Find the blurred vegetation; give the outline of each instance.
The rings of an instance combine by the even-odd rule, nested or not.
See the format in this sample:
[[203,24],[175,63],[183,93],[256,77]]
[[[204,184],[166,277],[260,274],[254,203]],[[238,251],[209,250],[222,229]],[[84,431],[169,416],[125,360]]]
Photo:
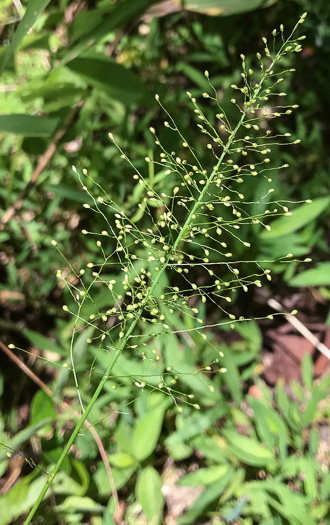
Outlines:
[[[203,71],[208,70],[230,119],[232,110],[228,88],[239,81],[241,69],[240,52],[248,56],[263,48],[261,39],[282,23],[291,28],[301,13],[308,11],[303,51],[290,64],[297,72],[281,84],[289,103],[301,106],[295,116],[282,119],[276,131],[302,139],[300,144],[272,151],[277,166],[290,164],[285,173],[279,169],[273,178],[276,198],[291,201],[315,200],[311,208],[301,204],[284,224],[278,218],[270,232],[259,229],[252,240],[255,258],[274,259],[291,252],[294,257],[313,257],[309,268],[274,263],[269,266],[275,275],[264,296],[237,298],[236,313],[256,317],[264,309],[265,299],[274,295],[281,302],[299,291],[305,304],[317,293],[318,309],[330,325],[327,303],[330,297],[329,228],[329,95],[330,5],[326,0],[206,1],[168,2],[145,0],[100,1],[36,0],[11,2],[6,0],[0,4],[0,154],[0,267],[0,324],[3,342],[28,350],[19,356],[52,391],[51,397],[30,380],[7,355],[1,355],[0,471],[3,478],[0,506],[0,525],[19,523],[32,506],[52,465],[56,462],[72,424],[72,412],[57,408],[63,398],[78,410],[74,382],[69,370],[63,368],[74,323],[61,308],[73,300],[56,279],[56,271],[66,264],[50,242],[56,238],[66,258],[79,269],[97,248],[81,230],[102,231],[99,214],[90,214],[81,204],[88,202],[70,166],[88,169],[89,175],[128,213],[141,198],[132,188],[130,173],[107,134],[111,131],[138,169],[145,170],[145,156],[153,157],[154,141],[150,139],[149,126],[159,129],[161,142],[170,150],[178,149],[178,138],[163,126],[164,117],[153,99],[157,92],[191,143],[195,143],[204,166],[210,166],[203,137],[196,139],[193,113],[188,109],[186,90],[197,96],[208,88]],[[329,422],[329,377],[314,381],[312,360],[306,355],[302,363],[302,381],[270,388],[262,377],[262,328],[256,322],[240,324],[233,342],[226,334],[213,333],[213,344],[222,347],[227,374],[210,376],[214,393],[204,383],[188,375],[179,379],[188,392],[195,392],[203,410],[197,412],[188,402],[182,415],[160,393],[139,391],[126,376],[137,374],[135,360],[122,356],[117,379],[109,381],[93,412],[95,427],[107,452],[120,502],[123,522],[133,525],[151,523],[230,523],[274,525],[310,525],[330,522],[330,493],[329,458],[320,445],[320,435]],[[115,503],[94,436],[84,429],[39,512],[43,523],[113,525]],[[180,340],[172,333],[170,345],[160,341],[168,361],[190,369],[208,364],[212,358],[195,339]],[[81,374],[81,391],[88,400],[105,366],[98,354],[89,351],[85,333],[76,340],[74,351]],[[263,180],[253,180],[247,198],[255,200],[266,192]],[[150,170],[149,182],[166,192],[172,183]],[[11,485],[6,485],[16,467],[20,473]],[[143,210],[132,219],[143,227]],[[214,117],[205,102],[204,113],[212,121]],[[179,318],[172,320],[179,326],[186,322]],[[169,520],[181,507],[175,522]],[[188,502],[180,507],[180,498]]]

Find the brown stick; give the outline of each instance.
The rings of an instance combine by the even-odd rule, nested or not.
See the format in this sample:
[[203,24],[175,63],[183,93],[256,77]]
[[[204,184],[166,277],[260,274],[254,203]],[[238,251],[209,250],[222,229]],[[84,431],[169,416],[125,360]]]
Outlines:
[[[102,440],[95,429],[90,422],[86,418],[85,425],[95,439],[97,445],[108,476],[109,481],[113,496],[115,500],[116,508],[115,506],[114,520],[120,508],[117,490],[116,489],[112,472]],[[19,359],[5,344],[0,341],[0,347],[8,357],[18,365],[24,373],[30,377],[45,393],[51,397],[53,396],[52,390],[31,370],[26,366],[24,362]],[[67,402],[63,402],[63,407],[72,413],[75,417],[80,418],[80,414],[73,409]]]
[[85,101],[79,101],[70,113],[62,126],[56,133],[52,141],[45,152],[39,157],[36,167],[33,172],[30,180],[15,202],[8,208],[1,220],[2,225],[5,225],[14,215],[16,211],[20,209],[25,199],[35,184],[39,176],[48,165],[55,153],[59,143],[69,128],[74,119],[79,112]]
[[[321,352],[325,356],[330,360],[330,349],[323,343],[298,319],[292,315],[286,315],[286,319],[291,325],[295,327],[298,332]],[[274,299],[269,299],[268,304],[275,310],[282,312],[284,312],[283,306]]]

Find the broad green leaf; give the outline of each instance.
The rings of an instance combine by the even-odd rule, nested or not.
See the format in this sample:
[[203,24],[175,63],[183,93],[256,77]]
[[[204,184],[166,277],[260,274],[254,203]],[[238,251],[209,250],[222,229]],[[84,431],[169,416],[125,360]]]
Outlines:
[[[56,446],[56,438],[50,439],[52,440],[47,440],[47,436],[43,441],[43,446],[42,444],[43,452],[43,462],[46,462],[51,465],[55,465],[59,459],[63,451],[63,446]],[[65,473],[69,475],[72,473],[72,469],[70,460],[69,456],[66,456],[62,463],[61,468]]]
[[316,390],[312,393],[312,397],[309,400],[307,404],[304,412],[302,416],[302,422],[305,427],[312,423],[316,415],[317,408],[319,403],[321,400],[326,398],[329,392],[328,391],[324,391],[320,389],[314,389]]
[[209,84],[204,74],[203,74],[197,69],[185,62],[181,62],[183,63],[179,63],[178,67],[179,71],[181,71],[198,87],[202,90],[208,92],[210,88]]
[[88,55],[72,60],[67,64],[67,68],[73,71],[93,86],[106,91],[112,97],[126,104],[148,103],[152,100],[150,94],[147,90],[138,76],[113,60],[103,55],[93,53],[93,56]]
[[[109,495],[111,492],[111,488],[108,475],[106,471],[105,467],[102,462],[93,477],[93,480],[97,488],[98,495],[103,496]],[[114,480],[117,491],[118,490],[127,484],[128,480],[130,480],[136,468],[135,466],[123,469],[119,469],[115,467],[112,467],[112,473]]]
[[39,390],[35,395],[33,399],[31,407],[30,416],[31,424],[33,425],[49,417],[56,418],[57,414],[55,408],[53,400],[42,390]]
[[126,453],[116,453],[109,455],[108,458],[110,464],[113,465],[118,468],[126,468],[136,464],[136,459]]
[[47,6],[50,2],[50,0],[29,0],[26,9],[25,13],[14,35],[13,39],[11,43],[7,49],[4,58],[0,67],[0,77],[3,72],[8,62],[15,52],[18,46],[24,37],[37,20],[43,11]]
[[273,452],[251,438],[238,434],[236,430],[224,430],[223,435],[227,440],[230,451],[241,461],[249,465],[258,466],[266,465],[274,462],[274,457]]
[[259,326],[255,320],[249,320],[251,321],[237,323],[235,327],[235,331],[236,331],[245,339],[247,344],[249,348],[253,353],[257,353],[261,348],[263,340],[261,330]]
[[[310,354],[306,353],[303,358],[302,362],[301,367],[302,380],[304,385],[307,389],[312,390],[313,386],[313,380],[314,376],[313,363],[312,358]],[[330,272],[330,268],[329,266],[329,270]]]
[[222,495],[221,496],[221,500],[220,498],[221,503],[225,502],[231,498],[235,493],[237,488],[242,485],[245,479],[246,475],[246,470],[243,468],[235,468],[235,470],[226,489]]
[[149,523],[157,524],[160,523],[164,504],[164,498],[162,492],[163,481],[161,477],[153,467],[149,466],[142,471],[137,481],[136,488],[136,493],[137,499],[141,505],[143,511],[147,518]]
[[[38,432],[40,430],[49,425],[53,422],[53,418],[49,417],[42,420],[31,426],[31,425],[25,428],[21,431],[17,433],[14,437],[10,438],[5,434],[2,434],[2,438],[1,438],[3,446],[0,446],[0,460],[1,464],[0,471],[0,476],[2,476],[5,470],[8,463],[7,446],[10,448],[10,452],[20,449],[22,445]],[[26,456],[26,461],[29,465],[30,459]]]
[[318,493],[318,486],[317,479],[318,469],[318,465],[314,459],[309,456],[307,456],[301,459],[301,471],[305,475],[303,480],[304,484],[305,493],[310,499],[310,501],[317,499]]
[[0,243],[4,243],[5,242],[11,238],[9,234],[5,232],[1,232],[0,235]]
[[328,516],[329,516],[330,508],[330,502],[328,501],[324,501],[326,502],[316,503],[316,505],[313,501],[313,505],[310,509],[311,516],[316,520],[316,523],[325,523],[324,519]]
[[[202,414],[201,413],[189,414],[189,417],[183,416],[182,424],[178,430],[169,435],[165,442],[166,444],[173,441],[178,438],[183,440],[187,440],[199,435],[206,430],[212,426],[216,420],[220,419],[226,412],[226,407],[216,407],[218,408],[211,409]],[[177,416],[178,421],[179,416]]]
[[[73,20],[72,25],[71,43],[73,43],[84,38],[87,34],[93,31],[106,17],[111,19],[112,15],[111,10],[113,10],[113,6],[109,5],[105,5],[94,9],[83,10],[76,15]],[[109,17],[109,10],[111,14]]]
[[169,455],[176,461],[181,461],[188,458],[192,455],[193,451],[192,447],[186,443],[175,434],[173,439],[170,438],[173,436],[169,436],[169,439],[166,440],[166,446],[168,450]]
[[27,476],[23,477],[25,478],[19,480],[9,492],[1,496],[0,501],[0,525],[9,525],[15,522],[20,515],[30,510],[36,501],[36,497],[41,491],[47,477],[43,475],[34,480],[35,474],[34,472]]
[[[268,496],[267,492],[263,488],[263,484],[260,482],[244,482],[241,486],[237,488],[235,496],[242,498],[247,497],[249,501],[249,514],[252,515],[262,516],[264,518],[269,518],[271,515],[267,502]],[[270,521],[264,521],[263,519],[262,524],[267,523],[267,525],[278,525],[278,522]]]
[[76,189],[66,186],[62,184],[54,185],[56,184],[48,184],[45,188],[45,190],[53,192],[54,194],[66,199],[71,200],[75,202],[79,202],[83,203],[92,204],[93,200],[86,192],[82,193],[82,192]]
[[255,422],[260,439],[265,443],[270,450],[274,449],[275,445],[278,446],[280,459],[284,463],[287,457],[288,431],[286,425],[280,417],[277,412],[266,406],[260,401],[253,398],[249,398],[249,404],[253,409],[255,416]]
[[225,464],[221,465],[211,466],[207,468],[199,468],[193,472],[190,473],[181,478],[177,483],[178,486],[196,487],[210,484],[220,479],[225,476],[228,472],[230,467]]
[[279,408],[288,423],[290,423],[290,410],[291,404],[292,404],[287,395],[285,391],[284,384],[284,382],[282,378],[280,378],[276,385],[276,401]]
[[197,499],[183,516],[179,518],[178,522],[180,525],[187,524],[196,524],[198,516],[203,515],[204,509],[210,505],[214,501],[223,493],[230,480],[234,470],[230,467],[226,475],[214,482],[207,485],[199,498]]
[[262,255],[263,253],[266,258],[271,254],[272,258],[275,259],[286,256],[288,253],[292,253],[294,257],[299,257],[308,254],[310,251],[310,243],[306,242],[303,245],[303,241],[299,233],[292,233],[292,234],[281,236],[281,243],[278,242],[277,238],[260,238],[260,250]]
[[226,462],[226,458],[223,452],[213,439],[209,437],[201,435],[198,435],[192,439],[191,442],[194,448],[201,452],[206,458],[210,459],[216,463],[221,463],[221,464]]
[[223,379],[227,386],[233,398],[239,406],[242,399],[242,382],[239,373],[238,368],[234,362],[233,357],[229,349],[224,355],[221,360],[222,365],[227,369],[227,372],[223,375]]
[[330,286],[330,263],[326,262],[324,263],[320,263],[316,268],[310,269],[300,273],[294,277],[289,281],[289,286]]
[[99,513],[103,512],[104,508],[103,506],[98,504],[92,499],[88,497],[74,496],[69,496],[64,500],[63,504],[57,506],[56,509],[58,511],[70,511],[75,513],[78,512],[99,512]]
[[316,525],[316,523],[311,516],[306,505],[307,501],[299,494],[294,492],[283,484],[277,482],[265,481],[264,486],[265,490],[270,494],[274,494],[281,501],[279,502],[273,498],[268,498],[268,502],[282,515],[294,525]]
[[149,412],[143,417],[138,419],[133,430],[131,452],[137,460],[142,461],[148,457],[153,451],[157,443],[163,423],[164,413],[164,404],[156,409]]
[[70,476],[65,472],[63,470],[57,473],[52,484],[53,491],[57,494],[70,494],[78,496],[84,496],[88,487],[89,483],[89,475],[87,470],[83,463],[79,461],[80,465],[77,469],[77,461],[73,460],[72,461],[79,476],[79,480],[78,482],[76,476]]
[[323,197],[313,201],[313,202],[304,204],[291,211],[292,216],[282,217],[275,220],[270,224],[271,230],[269,231],[265,230],[260,235],[260,239],[270,239],[280,237],[296,231],[312,221],[322,213],[329,205],[330,201],[330,197]]
[[143,380],[145,376],[149,385],[157,385],[162,379],[162,375],[164,368],[164,364],[161,360],[152,362],[148,360],[140,362],[134,361],[132,359],[128,358],[121,354],[117,361],[113,371],[113,375],[139,378]]
[[247,503],[247,498],[242,497],[237,503],[233,509],[228,513],[222,516],[222,517],[225,521],[229,523],[233,522],[240,517],[241,514],[244,507]]
[[237,491],[237,495],[245,496],[249,499],[250,503],[249,511],[258,514],[263,514],[267,516],[272,516],[272,514],[268,514],[267,509],[269,505],[274,508],[287,520],[290,525],[316,525],[309,512],[308,502],[304,496],[290,489],[285,485],[279,481],[273,480],[265,481],[255,481],[242,484]]
[[[269,1],[265,0],[195,0],[188,0],[183,4],[186,10],[194,11],[214,16],[225,16],[242,13],[270,5],[276,2],[276,0]],[[181,4],[181,0],[175,0],[177,4]]]
[[0,115],[0,133],[12,133],[20,135],[35,137],[50,136],[54,133],[58,123],[58,119],[21,114],[9,114],[7,115]]
[[317,454],[319,445],[320,436],[319,431],[315,428],[311,428],[309,432],[309,451],[312,456],[314,456]]
[[23,333],[30,341],[34,345],[40,349],[46,351],[50,351],[62,355],[67,355],[67,351],[66,351],[57,344],[48,338],[34,331],[27,329],[25,329]]
[[[211,393],[208,385],[203,377],[201,377],[195,366],[187,362],[185,353],[180,350],[178,338],[174,334],[166,335],[163,340],[166,365],[171,366],[177,371],[180,376],[180,380],[187,385],[192,392],[197,392],[204,397],[202,399],[209,399],[214,402],[218,394],[215,392]],[[175,319],[175,326],[177,330],[179,325],[179,320]]]
[[117,446],[118,450],[126,452],[128,455],[131,451],[132,428],[126,421],[122,416],[116,426],[115,433],[115,439]]
[[321,484],[321,498],[325,500],[330,499],[330,472],[326,473],[325,474]]

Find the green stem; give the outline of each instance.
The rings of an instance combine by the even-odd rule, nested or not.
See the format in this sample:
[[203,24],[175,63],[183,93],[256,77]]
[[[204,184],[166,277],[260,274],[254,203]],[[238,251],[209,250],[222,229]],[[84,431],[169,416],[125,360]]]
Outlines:
[[[118,347],[112,362],[106,370],[85,411],[81,417],[70,437],[53,470],[38,497],[26,520],[24,525],[29,525],[40,505],[44,497],[75,440],[84,423],[91,411],[113,369],[131,334],[135,328],[143,312],[143,306],[137,313],[137,315],[129,327],[124,337]],[[241,118],[231,135],[220,157],[216,166],[213,170],[198,199],[193,206],[166,259],[160,268],[158,273],[145,299],[146,302],[155,289],[163,273],[166,269],[170,261],[171,257],[177,248],[187,230],[196,211],[203,202],[206,193],[226,155],[238,131],[242,125],[247,113],[246,109],[242,114]],[[260,91],[263,83],[267,75],[265,74],[261,80],[258,88],[253,95],[256,99]],[[275,58],[270,68],[272,68],[282,50],[283,45]]]
[[[46,482],[27,518],[24,525],[30,524],[35,514],[50,486],[82,427],[85,421],[88,417],[91,411],[114,367],[131,334],[138,322],[143,312],[143,308],[141,308],[136,317],[130,326],[117,350],[113,360],[104,374],[88,405],[85,410],[70,437],[57,462],[52,472]],[[168,264],[171,256],[175,251],[182,239],[192,219],[192,217],[202,202],[205,194],[224,158],[228,151],[233,140],[245,117],[246,113],[245,111],[230,138],[218,161],[217,166],[212,172],[198,199],[192,208],[185,223],[177,237],[172,249],[168,255],[166,260],[161,267],[147,295],[146,300],[151,296]]]

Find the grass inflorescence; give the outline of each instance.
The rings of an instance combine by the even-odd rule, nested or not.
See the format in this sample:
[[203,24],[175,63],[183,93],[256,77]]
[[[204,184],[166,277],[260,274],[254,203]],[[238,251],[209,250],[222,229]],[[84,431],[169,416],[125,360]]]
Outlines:
[[[240,292],[248,293],[271,279],[270,261],[256,259],[253,245],[255,228],[271,231],[271,218],[291,215],[290,202],[274,200],[273,174],[285,169],[287,165],[278,166],[272,155],[273,148],[300,143],[288,133],[273,134],[272,121],[295,111],[298,106],[285,104],[286,93],[280,91],[283,77],[293,72],[287,55],[301,51],[302,38],[293,35],[305,18],[304,13],[289,36],[285,39],[283,26],[273,31],[271,42],[264,38],[264,55],[258,53],[253,60],[241,55],[242,64],[241,83],[230,86],[234,94],[230,101],[236,108],[236,121],[230,121],[207,71],[204,72],[210,88],[198,99],[188,92],[188,100],[196,117],[196,132],[203,135],[203,144],[209,152],[209,167],[201,163],[196,144],[189,143],[176,121],[167,111],[157,94],[156,99],[165,114],[164,126],[180,136],[180,151],[167,151],[154,128],[149,128],[159,153],[157,158],[145,157],[146,170],[138,170],[112,134],[108,135],[130,170],[138,203],[136,210],[124,211],[85,169],[72,168],[89,200],[83,207],[103,217],[104,229],[100,231],[81,230],[94,245],[85,267],[79,267],[73,262],[67,261],[70,272],[58,270],[57,277],[70,291],[73,306],[62,306],[74,319],[70,356],[62,366],[72,369],[82,415],[26,522],[30,522],[107,381],[112,380],[113,389],[130,380],[137,388],[162,392],[170,397],[180,413],[186,403],[199,410],[200,404],[194,398],[196,392],[176,384],[187,375],[197,374],[212,394],[212,375],[227,372],[221,363],[222,352],[212,343],[212,332],[218,327],[232,327],[248,318],[233,312],[232,305]],[[101,380],[89,401],[79,388],[79,371],[73,351],[76,335],[88,329],[88,344],[102,373]],[[180,367],[177,361],[169,362],[171,338],[175,334],[206,353],[206,362],[201,359],[199,368]],[[266,191],[256,200],[250,200],[249,186],[254,178],[264,178]],[[115,372],[123,354],[141,364],[127,374]],[[215,118],[211,123],[202,111],[206,102],[213,106]],[[287,263],[294,260],[290,253],[276,259],[277,263]],[[53,240],[57,249],[62,253],[60,246]],[[167,190],[162,189],[165,178]],[[143,226],[138,224],[143,215]]]

